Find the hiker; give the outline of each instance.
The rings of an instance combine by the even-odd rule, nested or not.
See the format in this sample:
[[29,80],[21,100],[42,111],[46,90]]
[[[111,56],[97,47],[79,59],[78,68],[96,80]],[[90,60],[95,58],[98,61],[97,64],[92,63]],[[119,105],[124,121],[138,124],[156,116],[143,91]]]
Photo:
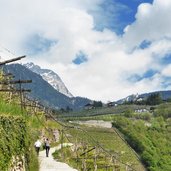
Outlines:
[[38,155],[39,155],[40,147],[41,147],[41,143],[39,139],[34,143],[36,144],[34,144],[37,154]]
[[46,153],[46,157],[48,157],[50,148],[50,143],[48,139],[48,137],[45,141],[45,147]]

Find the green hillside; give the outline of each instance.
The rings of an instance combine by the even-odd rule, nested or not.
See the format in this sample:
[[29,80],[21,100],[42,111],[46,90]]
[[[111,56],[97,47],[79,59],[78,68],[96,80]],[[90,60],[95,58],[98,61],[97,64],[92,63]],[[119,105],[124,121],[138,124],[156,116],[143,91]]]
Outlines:
[[171,149],[170,151],[171,143],[171,132],[169,121],[170,123],[170,119],[166,120],[165,120],[161,117],[153,118],[150,123],[140,120],[132,120],[125,117],[117,117],[113,123],[113,125],[117,128],[123,133],[125,138],[132,148],[134,148],[136,152],[138,152],[141,157],[141,159],[147,168],[148,170],[153,171],[170,171],[171,169]]
[[[51,128],[53,130],[54,126],[56,129],[59,125],[51,121],[46,121],[46,119],[43,111],[38,109],[37,109],[35,113],[35,108],[30,107],[26,107],[21,110],[20,101],[20,97],[19,93],[15,93],[7,92],[0,92],[0,137],[1,135],[0,144],[1,144],[0,151],[0,170],[4,171],[8,171],[13,169],[17,167],[22,167],[26,169],[26,171],[39,171],[39,165],[37,156],[34,147],[34,143],[41,135],[42,130],[47,137],[52,137],[52,131],[47,129]],[[0,85],[0,89],[7,89],[9,85]],[[4,81],[2,75],[4,74],[0,73],[0,81]]]
[[[60,119],[73,120],[80,120],[84,121],[89,120],[98,120],[111,121],[113,124],[113,126],[117,131],[125,140],[139,155],[142,162],[149,171],[171,171],[171,149],[170,151],[171,143],[171,103],[166,102],[159,105],[151,107],[147,105],[146,109],[151,108],[151,110],[144,112],[138,112],[135,110],[135,105],[122,105],[115,108],[110,108],[107,110],[111,110],[111,114],[106,114],[102,115],[103,107],[102,109],[84,110],[85,114],[87,111],[87,115],[82,115],[83,112],[73,117],[68,115]],[[92,114],[96,110],[100,115],[96,114],[96,115]],[[136,106],[136,108],[138,107],[143,109],[145,106]]]

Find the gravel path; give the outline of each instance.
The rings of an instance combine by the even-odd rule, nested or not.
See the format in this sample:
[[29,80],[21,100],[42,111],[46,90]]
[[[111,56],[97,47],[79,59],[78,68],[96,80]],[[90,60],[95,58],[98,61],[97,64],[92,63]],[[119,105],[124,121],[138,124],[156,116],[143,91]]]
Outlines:
[[87,121],[70,121],[71,123],[84,124],[82,125],[92,126],[106,128],[112,128],[112,123],[108,121],[98,120],[89,120]]
[[[68,165],[66,163],[58,162],[57,161],[53,159],[52,153],[56,152],[55,151],[55,150],[59,150],[61,147],[61,145],[60,145],[57,147],[51,148],[49,152],[49,157],[46,157],[46,155],[45,150],[41,151],[39,154],[40,170],[41,171],[77,171],[77,170],[72,168]],[[70,146],[73,144],[65,144],[62,146],[70,145]]]

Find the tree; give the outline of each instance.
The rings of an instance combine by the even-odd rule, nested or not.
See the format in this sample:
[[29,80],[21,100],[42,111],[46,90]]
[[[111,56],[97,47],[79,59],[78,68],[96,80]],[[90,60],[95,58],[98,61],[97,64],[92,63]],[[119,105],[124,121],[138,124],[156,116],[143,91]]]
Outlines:
[[101,101],[94,101],[93,103],[93,107],[96,107],[94,108],[98,107],[102,107],[103,105]]
[[128,109],[124,112],[124,116],[129,118],[134,116],[134,111],[132,109]]
[[71,109],[68,105],[66,108],[66,112],[71,112],[72,111],[72,107]]
[[162,103],[162,99],[159,93],[153,93],[155,94],[151,94],[150,97],[149,95],[146,101],[146,104],[149,105],[157,105]]

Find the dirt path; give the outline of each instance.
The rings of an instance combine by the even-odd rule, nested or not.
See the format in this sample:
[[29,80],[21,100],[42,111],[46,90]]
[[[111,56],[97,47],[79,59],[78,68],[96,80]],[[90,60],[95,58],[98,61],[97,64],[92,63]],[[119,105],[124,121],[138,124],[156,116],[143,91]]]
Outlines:
[[106,128],[112,128],[112,123],[108,121],[98,120],[89,120],[87,121],[70,121],[71,123],[84,124],[82,125],[92,126]]
[[[55,151],[55,150],[59,150],[61,148],[60,144],[58,147],[51,148],[49,153],[49,157],[46,157],[46,155],[45,150],[41,151],[39,155],[40,169],[39,171],[77,171],[77,170],[72,168],[68,165],[66,163],[58,162],[57,161],[53,159],[52,153],[56,152]],[[64,144],[64,146],[67,145],[72,145],[70,144]]]

